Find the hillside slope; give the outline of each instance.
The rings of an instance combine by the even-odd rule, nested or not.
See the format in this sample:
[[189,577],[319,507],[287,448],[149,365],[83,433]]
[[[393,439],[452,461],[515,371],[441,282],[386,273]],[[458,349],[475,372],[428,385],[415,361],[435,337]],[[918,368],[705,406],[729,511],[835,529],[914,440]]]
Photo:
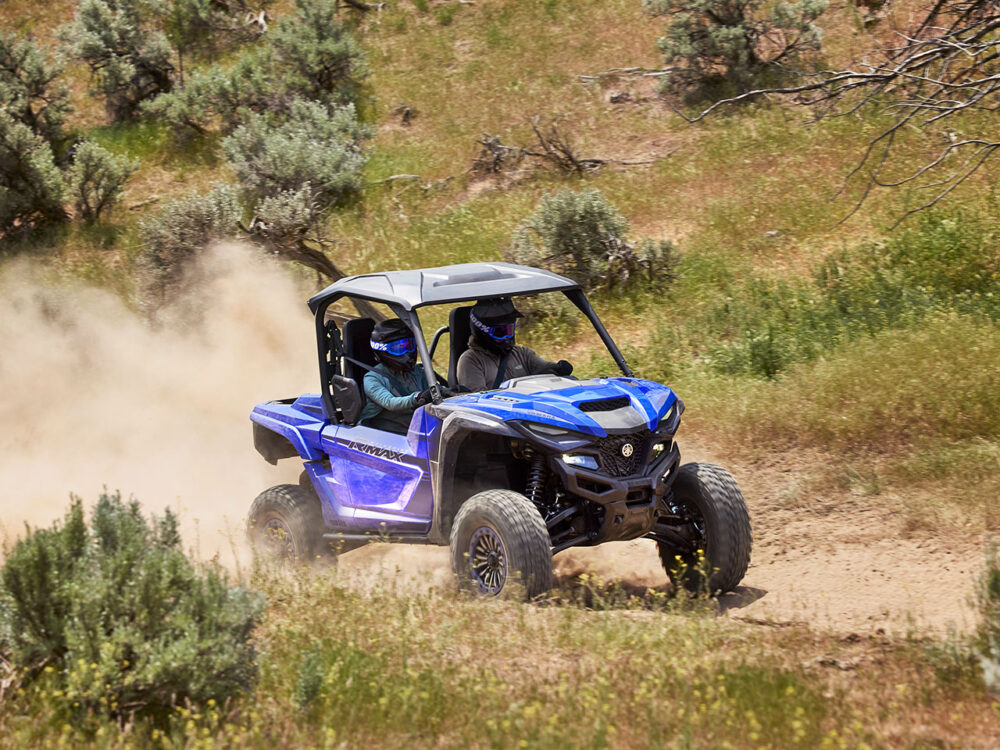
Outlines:
[[[839,191],[881,121],[874,111],[817,122],[786,102],[762,101],[689,125],[656,90],[664,20],[643,14],[641,0],[395,0],[378,12],[341,11],[366,51],[371,72],[356,100],[363,119],[373,126],[360,195],[323,216],[324,249],[346,273],[504,258],[515,230],[547,193],[598,188],[630,222],[629,237],[670,240],[679,252],[678,278],[666,288],[595,289],[594,304],[639,374],[671,384],[687,404],[679,440],[686,460],[708,459],[731,467],[744,489],[756,532],[752,564],[741,589],[718,604],[725,618],[703,618],[662,611],[667,584],[647,541],[558,556],[560,602],[550,608],[502,603],[482,609],[451,597],[440,551],[374,547],[345,555],[341,571],[292,585],[280,576],[261,581],[276,603],[260,637],[269,648],[258,706],[174,726],[176,746],[193,746],[200,731],[218,746],[301,744],[330,729],[322,717],[344,709],[346,718],[320,744],[510,745],[527,737],[536,744],[751,746],[750,735],[771,746],[992,746],[999,731],[996,704],[944,635],[950,625],[967,634],[977,623],[970,599],[986,546],[1000,528],[1000,215],[996,164],[989,164],[939,206],[892,228],[913,194],[879,189],[845,222],[859,195],[855,184]],[[151,300],[144,296],[141,225],[173,200],[236,178],[222,153],[221,133],[179,135],[154,118],[111,124],[82,63],[67,61],[73,108],[67,128],[141,164],[117,208],[95,225],[76,221],[0,240],[0,390],[2,529],[9,537],[57,517],[68,492],[94,493],[103,485],[136,493],[147,507],[180,506],[188,538],[204,557],[227,560],[255,488],[296,479],[296,467],[267,468],[252,451],[245,419],[251,403],[314,389],[312,330],[300,302],[325,281],[298,265],[274,262],[257,248],[227,248],[195,259],[185,288],[149,319]],[[852,2],[835,0],[822,18],[825,60],[843,65],[912,23],[921,4],[894,0],[868,28]],[[535,124],[560,130],[580,156],[606,161],[598,171],[568,176],[532,157],[495,174],[474,167],[489,136],[509,146],[532,147]],[[293,703],[301,654],[316,637],[330,664],[352,664],[370,678],[393,675],[393,688],[326,687],[320,712]],[[609,371],[598,340],[584,326],[560,320],[523,335],[544,354],[566,356],[586,375]],[[0,25],[56,49],[56,28],[74,17],[75,1],[0,0]],[[713,676],[737,674],[745,697],[766,685],[761,701],[691,691],[677,643],[687,643]],[[0,721],[28,745],[49,746],[64,721],[54,711],[34,726],[35,698]],[[944,130],[902,134],[896,147],[899,169],[915,167],[950,136]],[[227,49],[192,61],[189,72],[232,64],[238,52]],[[460,717],[477,709],[503,716],[484,734]],[[412,664],[392,650],[408,637],[428,647]],[[625,695],[637,721],[622,727],[613,702]],[[583,712],[595,720],[585,743],[571,721]],[[271,24],[293,12],[293,1],[270,3]],[[361,630],[349,637],[345,611],[360,611]],[[985,116],[975,113],[956,125],[976,133]],[[610,667],[592,657],[591,648],[618,654]],[[650,652],[662,673],[641,680]],[[349,708],[363,701],[381,707],[369,714]],[[423,680],[448,701],[428,701]],[[725,730],[705,716],[724,710]],[[488,648],[475,635],[486,620]]]

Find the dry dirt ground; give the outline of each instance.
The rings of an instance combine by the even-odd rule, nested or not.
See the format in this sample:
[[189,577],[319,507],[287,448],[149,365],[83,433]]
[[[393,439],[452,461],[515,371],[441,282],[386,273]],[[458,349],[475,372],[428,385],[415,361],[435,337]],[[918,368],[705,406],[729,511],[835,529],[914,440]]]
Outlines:
[[[804,497],[801,488],[802,470],[788,459],[739,466],[690,444],[682,446],[685,461],[713,461],[729,467],[740,483],[750,509],[754,533],[754,545],[750,567],[739,589],[719,599],[722,615],[754,622],[780,623],[795,622],[838,632],[866,634],[880,631],[901,634],[909,631],[945,633],[951,626],[965,632],[976,624],[970,603],[975,577],[982,564],[984,538],[923,528],[903,531],[903,521],[877,497]],[[565,551],[555,558],[557,579],[567,580],[581,573],[591,573],[607,581],[619,581],[632,590],[669,588],[652,541],[637,540]],[[451,582],[447,549],[380,545],[344,554],[341,563],[342,572],[383,583],[446,586]]]

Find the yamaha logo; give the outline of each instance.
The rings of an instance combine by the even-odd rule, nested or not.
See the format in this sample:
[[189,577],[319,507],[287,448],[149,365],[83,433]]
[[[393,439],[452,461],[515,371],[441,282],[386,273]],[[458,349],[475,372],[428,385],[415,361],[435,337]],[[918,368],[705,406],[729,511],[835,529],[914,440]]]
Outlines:
[[634,450],[632,443],[627,443],[622,446],[621,451],[622,455],[627,458],[633,454]]

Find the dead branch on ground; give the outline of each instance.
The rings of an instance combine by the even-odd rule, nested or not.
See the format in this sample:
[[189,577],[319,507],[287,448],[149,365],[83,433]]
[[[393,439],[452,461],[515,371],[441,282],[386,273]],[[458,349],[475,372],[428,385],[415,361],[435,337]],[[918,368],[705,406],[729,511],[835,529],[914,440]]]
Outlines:
[[541,153],[529,151],[524,152],[530,156],[536,156],[550,163],[563,173],[581,175],[588,172],[596,172],[609,161],[598,158],[586,158],[578,156],[568,135],[559,131],[557,124],[552,121],[547,130],[542,128],[540,116],[536,115],[532,121],[532,127],[538,141],[538,147],[542,149]]
[[622,68],[613,68],[593,74],[578,74],[577,78],[586,83],[604,80],[608,78],[625,77],[662,77],[670,74],[675,69],[671,67],[659,69],[649,69],[641,67],[624,67]]
[[496,174],[517,169],[526,158],[535,159],[537,164],[542,163],[553,167],[563,174],[574,174],[578,176],[597,171],[604,166],[613,164],[625,166],[632,166],[654,163],[655,159],[629,161],[580,156],[568,135],[560,129],[554,120],[547,126],[542,126],[541,117],[537,115],[532,119],[532,128],[537,141],[529,147],[509,146],[503,143],[499,136],[484,134],[482,138],[476,141],[482,148],[473,162],[471,171],[482,174]]

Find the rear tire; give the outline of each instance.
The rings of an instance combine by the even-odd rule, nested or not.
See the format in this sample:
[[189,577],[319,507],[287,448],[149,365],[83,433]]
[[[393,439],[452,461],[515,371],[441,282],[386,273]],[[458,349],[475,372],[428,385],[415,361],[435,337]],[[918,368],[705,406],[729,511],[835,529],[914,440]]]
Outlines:
[[490,490],[473,495],[462,505],[455,518],[450,538],[452,565],[461,588],[489,597],[521,596],[529,600],[549,591],[552,587],[553,571],[550,540],[547,528],[538,510],[524,495],[508,490]]
[[691,463],[680,467],[672,488],[674,503],[695,521],[684,529],[693,546],[702,551],[701,555],[694,549],[678,547],[664,542],[657,542],[662,564],[675,587],[682,587],[690,592],[714,594],[733,590],[740,583],[748,568],[752,545],[752,531],[748,512],[741,492],[734,478],[725,468],[712,464]]
[[304,560],[313,558],[319,550],[324,526],[319,498],[311,488],[298,485],[279,485],[264,491],[253,502],[248,516],[247,537],[254,552],[270,559],[283,560]]

